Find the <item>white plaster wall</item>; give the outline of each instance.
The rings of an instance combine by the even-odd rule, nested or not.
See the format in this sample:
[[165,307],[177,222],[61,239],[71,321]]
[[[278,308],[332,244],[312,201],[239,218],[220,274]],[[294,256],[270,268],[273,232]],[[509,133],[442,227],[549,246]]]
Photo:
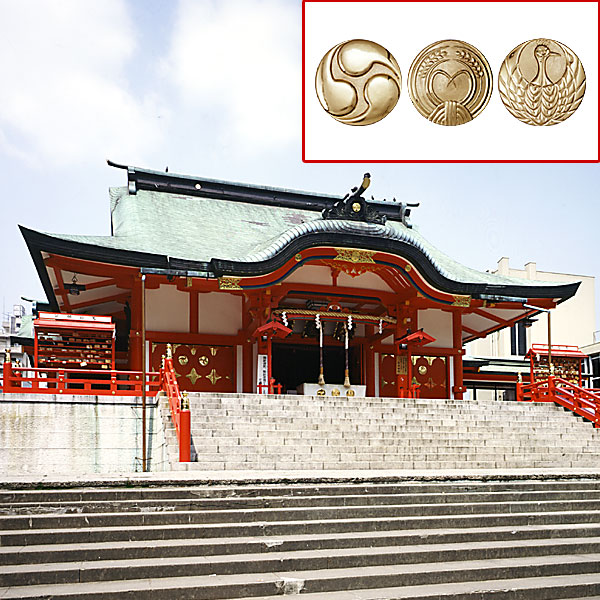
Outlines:
[[236,335],[242,326],[242,297],[226,293],[218,292],[211,292],[198,294],[199,310],[199,333],[206,334]]
[[332,281],[331,271],[329,267],[312,265],[305,265],[295,270],[290,276],[285,279],[285,283],[309,283],[323,285],[331,285]]
[[339,286],[350,287],[361,289],[377,290],[380,291],[393,292],[392,288],[385,283],[376,273],[369,272],[364,273],[356,277],[354,277],[342,272],[339,275],[337,282]]
[[178,290],[174,285],[162,285],[157,289],[150,289],[146,291],[146,326],[147,330],[156,331],[177,332],[186,333],[189,331],[189,294]]
[[436,338],[436,341],[424,347],[449,348],[453,347],[452,323],[452,314],[438,309],[426,309],[418,311],[418,329],[422,328],[424,332]]

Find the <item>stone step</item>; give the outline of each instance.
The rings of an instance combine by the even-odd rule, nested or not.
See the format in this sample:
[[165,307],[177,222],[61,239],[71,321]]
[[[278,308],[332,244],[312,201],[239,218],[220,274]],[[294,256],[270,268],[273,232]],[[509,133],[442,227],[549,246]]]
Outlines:
[[241,509],[236,507],[208,510],[185,510],[179,511],[155,509],[151,511],[106,513],[31,515],[0,515],[0,529],[5,531],[65,527],[108,527],[112,526],[129,527],[148,525],[167,525],[185,522],[190,524],[249,523],[259,520],[265,522],[310,520],[384,518],[407,518],[421,516],[475,515],[514,514],[578,512],[585,513],[595,517],[600,514],[600,500],[563,500],[511,502],[493,501],[462,503],[424,504],[401,504],[354,506],[322,506],[317,501],[311,506],[299,508],[273,508],[269,507]]
[[578,492],[600,491],[600,479],[547,479],[533,480],[515,478],[510,480],[505,477],[484,481],[454,478],[429,482],[411,481],[365,481],[364,477],[355,483],[348,484],[341,481],[306,483],[296,483],[292,486],[283,482],[271,484],[242,482],[234,487],[225,485],[199,485],[185,481],[178,485],[150,487],[126,487],[102,488],[26,489],[0,490],[0,503],[83,501],[122,500],[224,498],[241,497],[289,497],[323,495],[329,496],[340,495],[415,494],[419,495],[468,493],[477,494],[495,494],[499,493],[532,494],[539,492]]
[[545,557],[555,555],[597,555],[600,559],[600,538],[585,539],[469,542],[450,544],[433,544],[425,547],[413,546],[401,547],[395,546],[371,548],[315,549],[308,551],[230,554],[213,556],[201,559],[197,556],[124,559],[119,559],[67,562],[52,562],[31,565],[27,564],[0,566],[0,586],[19,586],[51,583],[56,584],[143,578],[224,575],[247,573],[263,573],[281,571],[303,571],[324,569],[343,569],[394,566],[398,568],[427,563],[477,561],[519,558]]
[[[109,581],[104,583],[95,581],[69,584],[33,585],[5,589],[2,598],[112,598],[143,593],[145,598],[193,598],[197,599],[240,598],[297,593],[301,590],[304,594],[342,591],[356,588],[364,590],[397,586],[417,586],[486,581],[504,579],[554,577],[565,575],[590,575],[600,579],[597,572],[600,555],[596,554],[509,558],[490,561],[459,561],[448,563],[397,564],[389,566],[367,566],[360,569],[350,568],[331,568],[290,572],[283,570],[265,573],[250,573],[227,575],[188,576]],[[81,571],[81,575],[85,576],[86,571]]]
[[[478,513],[458,514],[371,517],[353,518],[348,517],[304,519],[291,521],[275,521],[268,519],[257,522],[248,521],[235,523],[236,535],[247,537],[252,536],[276,536],[293,534],[311,534],[411,530],[434,528],[548,526],[584,524],[600,524],[600,512],[589,510],[580,511],[568,510],[543,512],[514,512],[482,514]],[[128,522],[122,525],[118,519],[105,518],[104,522],[92,519],[77,523],[66,520],[58,523],[56,528],[47,527],[34,530],[33,525],[42,526],[32,518],[32,528],[18,529],[0,529],[0,546],[33,545],[60,543],[102,542],[107,541],[171,539],[229,537],[232,530],[231,523],[198,523],[188,520],[182,524],[177,523],[182,513],[172,513],[170,522],[158,523],[154,520],[136,524]]]
[[6,547],[0,548],[0,565],[33,564],[47,562],[65,562],[99,560],[114,560],[184,556],[211,556],[228,554],[284,552],[349,548],[367,548],[391,546],[403,547],[446,544],[511,542],[528,540],[532,543],[539,543],[548,548],[558,537],[562,543],[570,539],[584,544],[588,539],[600,537],[600,524],[570,526],[520,526],[486,528],[439,529],[391,532],[385,531],[338,533],[334,535],[315,534],[311,535],[282,535],[270,538],[262,536],[256,537],[235,537],[204,539],[176,539],[141,541],[115,541],[90,543],[54,544]]
[[497,502],[546,502],[550,501],[583,502],[600,501],[600,490],[581,490],[571,491],[564,490],[560,491],[495,492],[492,497],[489,492],[452,492],[400,494],[352,494],[284,496],[276,496],[193,498],[135,499],[57,501],[53,502],[47,498],[43,504],[39,502],[11,502],[10,507],[0,507],[0,520],[3,515],[34,515],[58,513],[65,514],[81,514],[115,512],[142,512],[149,510],[180,511],[222,509],[244,509],[264,507],[275,508],[308,507],[315,505],[331,507],[336,506],[355,506],[417,504],[449,504],[488,502],[492,499]]

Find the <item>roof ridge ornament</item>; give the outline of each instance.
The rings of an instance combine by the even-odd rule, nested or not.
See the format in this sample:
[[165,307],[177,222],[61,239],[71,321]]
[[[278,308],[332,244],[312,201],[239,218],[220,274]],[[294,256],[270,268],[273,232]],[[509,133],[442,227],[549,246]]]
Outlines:
[[322,215],[323,219],[351,220],[384,225],[387,219],[386,215],[381,215],[374,206],[370,205],[362,195],[365,190],[369,187],[371,181],[369,173],[365,173],[361,184],[358,188],[354,186],[349,193],[330,207],[323,210]]
[[[376,206],[366,200],[362,195],[370,185],[371,181],[371,177],[369,173],[365,173],[361,184],[358,188],[354,187],[342,199],[335,202],[331,207],[327,208],[322,211],[322,218],[327,219],[350,220],[385,225],[387,220],[386,215],[381,215]],[[407,203],[401,202],[397,203],[396,198],[393,198],[393,203],[398,207],[398,211],[401,223],[410,230],[412,226],[408,221],[412,208],[418,207],[420,203]],[[374,200],[373,195],[370,200]]]

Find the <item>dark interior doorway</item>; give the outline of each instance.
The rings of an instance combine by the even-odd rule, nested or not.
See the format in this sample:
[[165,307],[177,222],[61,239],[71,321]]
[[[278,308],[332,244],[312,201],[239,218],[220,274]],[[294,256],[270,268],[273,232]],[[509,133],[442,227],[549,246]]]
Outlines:
[[[317,383],[319,371],[319,345],[272,343],[272,374],[277,382],[282,384],[284,391],[295,391],[297,386],[303,383]],[[324,376],[327,384],[343,384],[345,364],[344,350],[343,346],[324,346]],[[353,385],[361,385],[361,364],[360,359],[361,351],[360,347],[350,347],[349,352],[349,358],[350,380]]]

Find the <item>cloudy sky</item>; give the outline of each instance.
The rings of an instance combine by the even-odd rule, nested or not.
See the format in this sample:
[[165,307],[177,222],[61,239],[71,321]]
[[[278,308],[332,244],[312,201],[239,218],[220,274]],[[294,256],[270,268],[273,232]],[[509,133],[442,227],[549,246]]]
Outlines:
[[493,268],[500,257],[509,256],[514,267],[537,260],[538,269],[596,276],[600,282],[600,241],[599,168],[598,164],[552,165],[454,165],[302,164],[301,159],[301,0],[0,0],[4,27],[0,41],[0,173],[2,177],[0,230],[2,238],[0,294],[5,311],[22,296],[45,298],[16,224],[47,232],[109,234],[108,186],[125,184],[124,172],[106,166],[106,158],[127,164],[222,179],[341,194],[361,180],[363,172],[370,171],[373,177],[371,192],[376,196],[421,202],[412,219],[433,243],[461,262],[482,270]]

